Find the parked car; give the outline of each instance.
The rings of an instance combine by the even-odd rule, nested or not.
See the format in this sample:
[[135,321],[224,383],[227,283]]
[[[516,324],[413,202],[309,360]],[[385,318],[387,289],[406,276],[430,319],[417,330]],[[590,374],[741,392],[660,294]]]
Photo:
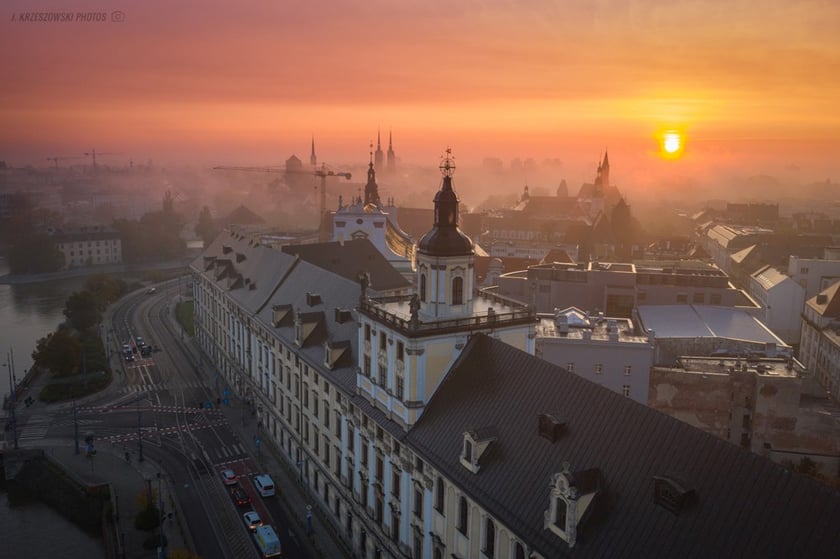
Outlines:
[[149,294],[153,294],[156,292],[156,288],[154,287],[149,287],[146,293]]
[[258,527],[263,525],[263,522],[259,515],[256,511],[249,511],[243,514],[243,518],[246,525],[250,531],[254,532]]
[[232,469],[226,469],[220,472],[221,477],[224,484],[230,486],[238,484],[238,476]]
[[234,487],[231,491],[231,495],[238,506],[245,506],[251,504],[251,498],[242,488],[238,487]]

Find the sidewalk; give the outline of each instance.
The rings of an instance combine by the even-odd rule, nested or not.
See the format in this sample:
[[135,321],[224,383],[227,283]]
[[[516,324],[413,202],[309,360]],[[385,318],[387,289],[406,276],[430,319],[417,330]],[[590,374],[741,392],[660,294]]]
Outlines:
[[[278,495],[286,511],[287,515],[296,525],[296,532],[302,536],[298,541],[312,558],[333,559],[347,558],[351,557],[350,551],[335,532],[331,524],[323,518],[315,501],[316,497],[310,497],[308,488],[298,482],[298,475],[287,463],[268,436],[260,438],[259,450],[254,442],[257,431],[257,420],[245,409],[243,426],[243,416],[242,401],[231,401],[231,405],[222,407],[229,423],[251,455],[261,466],[263,472],[270,475],[278,488]],[[312,532],[307,539],[307,507],[312,504],[311,520]]]
[[99,485],[105,483],[110,485],[119,539],[118,556],[127,559],[148,559],[157,557],[157,549],[144,549],[143,544],[147,538],[159,534],[158,529],[146,532],[134,528],[135,517],[141,510],[139,495],[144,492],[151,491],[159,508],[162,501],[164,514],[173,513],[173,518],[164,522],[164,534],[167,540],[167,554],[174,549],[193,549],[192,542],[188,543],[189,533],[181,523],[182,515],[164,474],[158,481],[159,467],[147,458],[141,463],[125,461],[124,457],[113,454],[110,449],[99,449],[93,458],[86,458],[82,442],[80,454],[76,455],[74,445],[44,448],[45,454],[62,466],[72,476],[83,484]]

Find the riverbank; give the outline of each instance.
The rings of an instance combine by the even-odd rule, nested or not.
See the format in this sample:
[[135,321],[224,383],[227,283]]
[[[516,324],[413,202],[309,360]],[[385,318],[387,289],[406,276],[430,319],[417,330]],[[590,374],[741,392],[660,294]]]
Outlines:
[[155,271],[171,271],[183,268],[186,273],[189,264],[195,256],[191,254],[183,259],[136,265],[117,264],[76,268],[41,274],[10,274],[0,275],[0,284],[11,285],[22,285],[89,276],[99,274],[111,274],[120,275],[143,274]]

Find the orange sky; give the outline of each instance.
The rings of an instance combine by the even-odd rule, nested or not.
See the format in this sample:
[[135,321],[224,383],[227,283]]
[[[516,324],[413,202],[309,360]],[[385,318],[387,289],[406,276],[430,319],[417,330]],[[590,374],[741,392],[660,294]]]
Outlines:
[[[432,165],[448,143],[464,162],[479,163],[482,157],[557,157],[572,165],[590,165],[607,146],[614,161],[623,159],[638,172],[725,166],[772,164],[809,170],[816,176],[838,178],[836,162],[840,140],[840,41],[837,37],[840,3],[830,0],[718,0],[666,2],[659,0],[467,0],[267,1],[260,2],[184,1],[6,1],[0,15],[0,71],[0,158],[14,164],[44,164],[46,156],[79,154],[92,148],[129,154],[136,161],[188,158],[210,163],[280,164],[289,154],[308,155],[309,136],[314,132],[320,158],[330,161],[363,161],[378,126],[392,128],[399,157]],[[124,22],[20,22],[21,12],[103,11],[110,19],[113,9],[125,12]],[[656,155],[655,135],[670,128],[686,132],[685,155],[678,161],[664,161]]]

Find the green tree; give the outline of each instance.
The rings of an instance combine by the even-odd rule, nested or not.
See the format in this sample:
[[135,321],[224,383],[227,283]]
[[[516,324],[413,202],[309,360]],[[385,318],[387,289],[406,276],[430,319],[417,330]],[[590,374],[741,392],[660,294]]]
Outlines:
[[46,368],[57,375],[70,375],[77,371],[81,360],[81,345],[78,339],[67,326],[61,326],[54,332],[38,340],[32,355],[33,360],[37,365]]
[[7,255],[10,269],[12,273],[19,274],[52,272],[61,269],[64,264],[64,256],[58,249],[53,237],[45,233],[24,232],[14,243],[10,248]]
[[206,248],[219,233],[219,229],[208,207],[204,206],[199,214],[198,221],[195,227],[195,232],[203,241]]
[[92,293],[96,299],[97,303],[97,307],[99,311],[104,311],[107,306],[114,302],[127,292],[127,285],[125,281],[108,274],[99,273],[86,279],[83,289]]
[[101,319],[100,307],[96,297],[93,292],[86,290],[71,294],[68,298],[65,305],[64,314],[75,329],[82,331],[91,328]]

